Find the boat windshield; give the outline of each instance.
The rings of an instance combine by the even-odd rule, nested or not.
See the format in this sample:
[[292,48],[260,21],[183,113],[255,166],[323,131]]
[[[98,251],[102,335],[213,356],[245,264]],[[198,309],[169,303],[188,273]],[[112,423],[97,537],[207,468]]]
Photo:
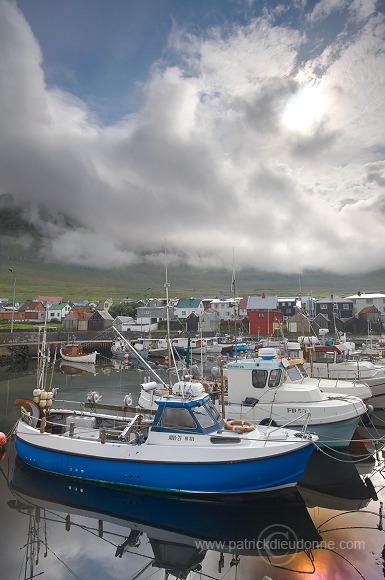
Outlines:
[[301,363],[297,365],[296,366],[301,374],[304,378],[308,378],[309,376],[307,372],[302,363]]
[[215,421],[216,422],[220,422],[222,419],[222,417],[218,410],[214,405],[211,399],[205,403],[205,407],[209,410],[210,413],[213,417]]
[[196,430],[197,426],[192,416],[188,410],[184,408],[178,407],[169,407],[165,406],[162,413],[159,423],[159,426],[164,428],[183,429],[192,429]]
[[217,422],[209,412],[205,405],[201,405],[203,406],[196,406],[192,411],[192,412],[196,419],[199,423],[203,430],[204,429],[205,429],[213,426],[217,424]]
[[296,381],[304,379],[300,372],[296,365],[295,365],[288,367],[286,370],[289,377],[291,381]]

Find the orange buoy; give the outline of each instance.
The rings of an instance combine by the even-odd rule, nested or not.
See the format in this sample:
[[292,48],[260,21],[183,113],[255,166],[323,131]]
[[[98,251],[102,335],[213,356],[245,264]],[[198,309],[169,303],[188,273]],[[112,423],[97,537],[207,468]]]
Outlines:
[[230,420],[225,422],[225,425],[224,425],[226,429],[231,430],[237,431],[243,433],[251,432],[255,429],[255,425],[251,422],[250,421],[234,420]]

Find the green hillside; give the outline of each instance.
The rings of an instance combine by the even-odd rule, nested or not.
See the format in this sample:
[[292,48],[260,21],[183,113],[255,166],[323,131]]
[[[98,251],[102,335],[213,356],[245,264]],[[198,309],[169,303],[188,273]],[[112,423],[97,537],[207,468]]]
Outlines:
[[[116,298],[139,298],[144,294],[155,296],[164,296],[165,273],[163,264],[155,265],[141,264],[120,269],[104,270],[30,261],[26,259],[8,260],[1,257],[0,282],[0,297],[12,298],[14,278],[6,268],[11,268],[16,278],[16,291],[18,300],[32,299],[39,295],[61,296],[70,300],[77,299],[99,300],[107,297]],[[385,292],[385,272],[383,271],[364,276],[339,276],[317,272],[311,272],[300,275],[288,275],[250,270],[242,270],[236,274],[237,295],[261,294],[296,295],[301,287],[303,295],[311,293],[315,296],[334,294],[347,295],[361,291],[374,291]],[[168,268],[168,277],[170,284],[170,296],[183,297],[209,295],[230,295],[231,272],[224,270],[213,270],[195,269],[181,266]]]
[[[12,299],[14,279],[16,275],[16,296],[18,301],[36,298],[40,295],[61,296],[68,300],[81,299],[94,301],[110,297],[116,299],[130,297],[138,299],[144,294],[155,296],[164,296],[165,269],[163,259],[156,266],[144,263],[117,269],[103,270],[43,262],[39,256],[42,243],[39,233],[24,217],[11,195],[0,195],[0,298]],[[385,271],[379,271],[369,275],[341,276],[324,272],[307,272],[300,275],[296,273],[292,275],[265,272],[252,269],[245,269],[236,273],[236,285],[237,295],[244,296],[255,294],[295,295],[301,290],[303,295],[311,293],[315,296],[322,296],[330,294],[348,295],[358,292],[385,292]],[[197,269],[186,266],[173,267],[168,266],[168,276],[170,287],[170,296],[183,297],[208,295],[217,296],[230,294],[232,272],[222,269]],[[6,269],[12,268],[13,274]]]

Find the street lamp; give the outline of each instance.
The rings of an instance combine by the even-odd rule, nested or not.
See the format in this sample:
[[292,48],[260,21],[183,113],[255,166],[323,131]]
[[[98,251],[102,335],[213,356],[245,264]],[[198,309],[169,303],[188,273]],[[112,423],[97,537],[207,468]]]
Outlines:
[[14,324],[15,306],[15,299],[16,281],[16,277],[12,269],[8,268],[8,271],[11,272],[14,278],[13,291],[13,307],[12,312],[11,329],[11,333],[13,333],[14,328]]

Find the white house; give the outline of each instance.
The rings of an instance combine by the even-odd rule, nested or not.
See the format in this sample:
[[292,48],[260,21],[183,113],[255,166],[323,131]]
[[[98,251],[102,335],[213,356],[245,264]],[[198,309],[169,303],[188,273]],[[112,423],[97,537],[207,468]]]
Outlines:
[[235,314],[238,320],[239,316],[239,306],[241,298],[230,299],[226,298],[219,298],[211,301],[210,310],[214,311],[219,317],[221,321],[230,321],[235,320]]
[[180,299],[174,308],[174,316],[180,320],[185,320],[192,314],[198,317],[201,317],[204,311],[202,299],[198,298],[191,298],[187,299]]
[[130,326],[132,326],[136,324],[135,320],[131,317],[123,316],[118,316],[113,320],[113,325],[118,331],[123,332],[128,331],[130,330]]
[[346,298],[353,301],[353,313],[357,314],[361,311],[368,306],[375,306],[384,318],[385,314],[385,294],[379,293],[362,293],[360,292],[355,295],[349,296]]
[[58,303],[55,303],[51,305],[48,309],[48,322],[53,319],[55,319],[61,322],[65,317],[71,310],[71,306],[68,303],[62,302]]

